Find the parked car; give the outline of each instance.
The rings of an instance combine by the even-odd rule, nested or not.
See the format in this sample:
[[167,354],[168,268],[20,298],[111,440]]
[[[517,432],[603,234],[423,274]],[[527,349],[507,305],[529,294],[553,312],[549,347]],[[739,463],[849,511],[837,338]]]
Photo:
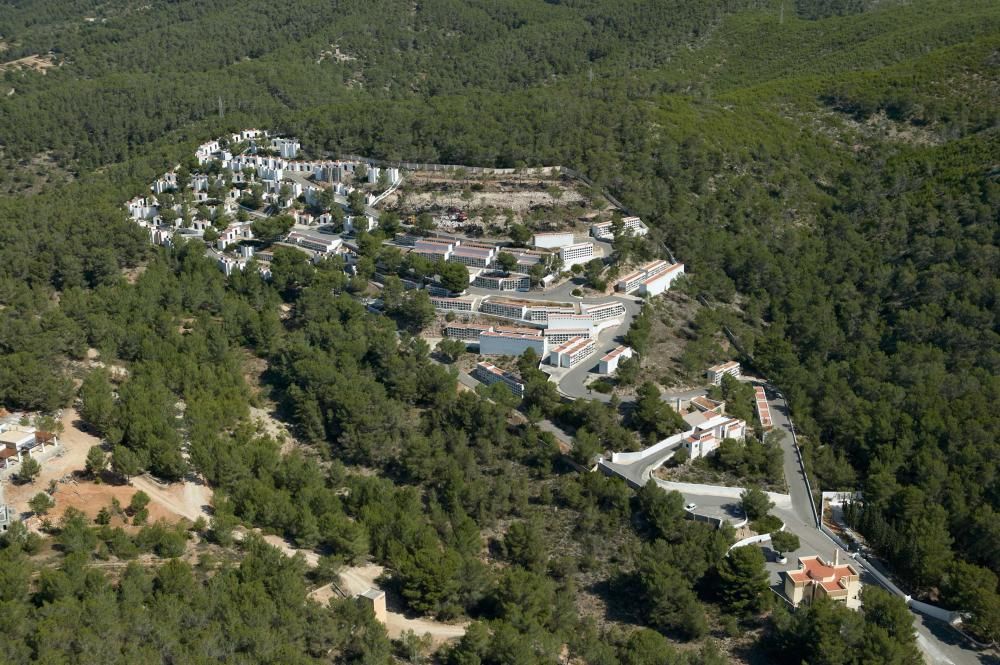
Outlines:
[[690,502],[685,505],[685,510],[689,511],[693,511],[697,508],[697,504]]

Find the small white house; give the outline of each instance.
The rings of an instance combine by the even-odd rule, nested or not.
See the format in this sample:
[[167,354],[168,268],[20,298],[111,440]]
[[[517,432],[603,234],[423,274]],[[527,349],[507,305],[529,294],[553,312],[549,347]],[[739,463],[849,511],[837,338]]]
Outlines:
[[716,385],[720,385],[722,381],[722,377],[727,374],[737,378],[741,376],[741,366],[739,362],[735,361],[731,361],[708,368],[706,375],[710,383]]
[[620,345],[601,358],[599,365],[598,373],[604,375],[610,375],[617,371],[620,361],[633,356],[633,351],[629,346]]
[[544,249],[554,249],[574,244],[575,238],[573,232],[547,232],[543,233],[536,233],[533,238],[533,243],[534,247]]

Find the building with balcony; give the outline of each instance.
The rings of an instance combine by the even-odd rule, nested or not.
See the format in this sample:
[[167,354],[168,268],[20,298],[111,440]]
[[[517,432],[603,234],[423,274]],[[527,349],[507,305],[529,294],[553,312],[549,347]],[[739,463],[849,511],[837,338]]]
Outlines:
[[799,569],[781,572],[784,594],[794,607],[812,603],[816,598],[824,597],[836,602],[842,602],[850,609],[857,609],[861,607],[861,584],[859,572],[852,564],[839,564],[839,549],[832,566],[816,555],[799,558]]
[[470,298],[430,296],[430,300],[436,310],[443,311],[473,312],[474,308],[474,299]]
[[585,242],[563,246],[559,248],[559,255],[563,262],[563,267],[568,268],[574,265],[587,263],[595,257],[594,244],[589,242]]
[[519,398],[524,396],[525,385],[517,379],[514,375],[503,371],[488,362],[479,362],[473,371],[472,376],[487,385],[491,385],[495,383],[503,383],[510,391],[514,395]]
[[708,381],[714,385],[721,385],[722,377],[728,374],[736,378],[741,377],[741,366],[739,362],[735,361],[731,361],[708,368],[706,374]]
[[485,324],[464,324],[451,322],[453,323],[447,323],[444,327],[444,334],[446,338],[462,340],[472,342],[478,342],[479,337],[482,333],[492,331],[492,326]]

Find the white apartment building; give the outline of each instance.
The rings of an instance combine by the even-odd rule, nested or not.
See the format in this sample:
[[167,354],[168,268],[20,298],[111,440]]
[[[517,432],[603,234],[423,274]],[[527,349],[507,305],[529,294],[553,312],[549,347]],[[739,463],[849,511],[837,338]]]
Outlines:
[[223,250],[230,245],[246,240],[254,239],[250,222],[232,224],[220,233],[219,237],[216,242],[216,246],[219,250]]
[[563,262],[564,267],[570,267],[573,265],[586,263],[593,259],[595,256],[593,243],[585,242],[564,246],[559,248],[559,255]]
[[705,456],[715,451],[724,439],[729,438],[741,441],[745,439],[746,425],[744,421],[725,415],[721,415],[712,411],[700,412],[687,413],[684,417],[685,422],[693,428],[685,435],[684,446],[688,452],[690,460]]
[[527,274],[515,273],[506,274],[490,273],[480,273],[473,279],[473,286],[488,289],[502,291],[526,291],[530,289],[530,278]]
[[611,375],[616,371],[621,360],[633,357],[633,351],[629,346],[620,345],[602,357],[599,362],[598,373],[604,375]]
[[684,274],[684,264],[677,263],[670,266],[665,270],[647,278],[639,287],[640,294],[645,296],[652,297],[659,295],[668,290],[675,280]]
[[543,332],[544,337],[547,339],[550,345],[559,345],[576,338],[591,338],[592,328],[564,328],[562,329],[545,329]]
[[551,304],[553,305],[535,306],[531,306],[527,308],[524,318],[529,321],[541,323],[546,323],[550,315],[559,314],[576,314],[576,307],[571,304],[559,305]]
[[362,231],[371,232],[375,230],[378,226],[378,222],[375,217],[368,215],[347,215],[344,220],[344,229],[346,233],[358,233]]
[[473,312],[474,299],[466,298],[439,297],[431,296],[430,299],[436,310],[450,311]]
[[644,236],[648,233],[648,229],[638,216],[630,216],[621,218],[626,233],[636,236]]
[[294,159],[297,155],[301,147],[298,140],[291,138],[275,138],[271,140],[271,148],[277,151],[283,159]]
[[[639,236],[644,236],[648,233],[648,229],[638,216],[636,216],[622,217],[623,232],[630,235]],[[614,239],[613,223],[610,221],[593,224],[591,227],[591,235],[597,239],[610,241]]]
[[527,349],[532,348],[543,359],[548,353],[547,340],[540,334],[532,334],[495,331],[485,331],[479,335],[480,355],[513,356],[521,356]]
[[245,129],[231,135],[230,138],[232,143],[236,143],[252,141],[265,138],[268,136],[268,132],[264,130],[252,129]]
[[496,252],[495,248],[485,248],[479,247],[459,246],[452,251],[448,261],[460,263],[469,267],[482,268],[486,268],[494,261]]
[[546,249],[554,249],[566,246],[571,245],[576,241],[573,232],[548,232],[546,233],[536,233],[533,238],[533,246],[537,248]]
[[[676,264],[672,265],[662,260],[655,260],[641,266],[633,272],[620,279],[616,284],[616,289],[626,293],[630,293],[639,289],[651,292],[655,291],[654,295],[660,293],[668,287],[676,277],[683,273],[683,264]],[[665,281],[655,279],[662,275],[671,275],[670,279]]]
[[591,355],[596,351],[596,345],[594,341],[586,337],[576,337],[565,342],[554,348],[549,356],[549,360],[550,364],[560,367],[570,368],[577,365]]
[[201,144],[196,150],[195,155],[200,165],[213,160],[215,154],[221,152],[221,147],[218,141],[216,140]]
[[589,305],[584,303],[581,307],[582,311],[590,316],[596,325],[612,319],[623,319],[627,312],[625,306],[619,302],[611,301],[609,302]]
[[527,308],[524,303],[513,302],[500,300],[485,300],[480,304],[479,313],[514,319],[524,319]]
[[134,220],[151,220],[158,216],[159,210],[155,197],[135,197],[127,203],[130,218]]
[[706,372],[707,378],[709,382],[715,385],[721,385],[722,377],[727,374],[737,378],[741,376],[741,366],[739,362],[735,361],[730,361],[725,363],[719,364],[709,368]]
[[493,330],[492,326],[485,324],[464,324],[451,322],[453,323],[447,323],[444,327],[444,334],[446,338],[452,339],[456,339],[473,342],[478,342],[481,334],[485,332],[489,332]]
[[593,321],[592,317],[587,314],[555,313],[550,313],[547,322],[548,329],[557,329],[576,328],[587,329],[591,328]]
[[334,253],[342,246],[343,242],[341,238],[334,236],[324,237],[293,231],[287,235],[286,242],[293,243],[302,247],[324,254]]
[[472,373],[473,376],[488,386],[497,383],[502,383],[517,397],[523,397],[525,388],[525,385],[519,381],[511,374],[503,371],[488,362],[479,362]]
[[155,194],[161,194],[166,191],[177,189],[177,174],[173,171],[165,173],[165,174],[154,182],[151,188]]

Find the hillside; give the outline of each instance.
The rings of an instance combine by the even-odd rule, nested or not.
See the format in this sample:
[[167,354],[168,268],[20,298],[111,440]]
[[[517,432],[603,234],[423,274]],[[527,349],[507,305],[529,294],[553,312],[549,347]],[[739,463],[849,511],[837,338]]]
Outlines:
[[[651,252],[665,244],[687,267],[686,296],[721,305],[690,329],[699,350],[727,324],[746,345],[745,364],[781,388],[792,407],[816,488],[864,491],[866,503],[854,523],[913,595],[971,613],[965,626],[983,641],[1000,639],[1000,419],[993,405],[1000,399],[1000,250],[1000,8],[994,0],[849,1],[462,0],[222,1],[39,0],[7,3],[0,11],[0,63],[44,56],[48,68],[3,67],[0,78],[0,400],[7,408],[53,411],[69,404],[77,387],[69,363],[93,349],[133,370],[125,384],[96,386],[114,405],[95,429],[163,477],[184,477],[180,443],[188,440],[193,466],[218,489],[222,517],[260,526],[348,563],[370,558],[392,570],[408,609],[477,625],[443,663],[554,663],[564,644],[581,663],[642,662],[642,654],[663,650],[670,663],[799,662],[794,625],[750,611],[737,619],[714,585],[726,542],[680,523],[672,507],[597,476],[579,476],[560,465],[554,441],[532,424],[508,423],[505,408],[455,391],[454,379],[388,320],[371,318],[349,297],[361,288],[331,267],[287,267],[286,290],[242,275],[227,281],[194,250],[152,251],[120,206],[208,138],[253,125],[296,135],[311,155],[363,154],[382,159],[509,167],[562,164],[582,172],[651,224]],[[304,602],[303,570],[282,568],[288,591],[260,580],[260,565],[277,565],[253,542],[238,567],[225,556],[194,575],[189,568],[126,573],[132,595],[97,584],[69,553],[108,550],[85,542],[38,559],[7,549],[0,553],[19,575],[1,594],[34,621],[56,600],[80,610],[91,590],[121,615],[156,595],[165,634],[181,630],[175,607],[196,602],[206,630],[197,646],[161,637],[161,648],[212,653],[229,627],[207,617],[250,608],[247,586],[267,600],[268,616],[291,617],[274,653],[246,634],[237,651],[254,662],[389,662],[390,643],[347,603],[326,614]],[[304,459],[278,455],[279,444],[247,429],[244,353],[266,365],[269,395],[312,453]],[[595,403],[570,414],[604,442],[636,439],[614,412]],[[680,599],[651,616],[635,609],[631,596],[681,587]],[[895,660],[876,649],[869,646],[823,662],[912,662],[912,644]],[[26,631],[14,632],[4,655],[25,663],[42,653]],[[138,662],[142,646],[121,636],[115,662]],[[221,550],[232,546],[206,529],[196,539]],[[47,569],[41,589],[30,585],[30,565]],[[696,560],[681,563],[681,547],[698,549]]]

